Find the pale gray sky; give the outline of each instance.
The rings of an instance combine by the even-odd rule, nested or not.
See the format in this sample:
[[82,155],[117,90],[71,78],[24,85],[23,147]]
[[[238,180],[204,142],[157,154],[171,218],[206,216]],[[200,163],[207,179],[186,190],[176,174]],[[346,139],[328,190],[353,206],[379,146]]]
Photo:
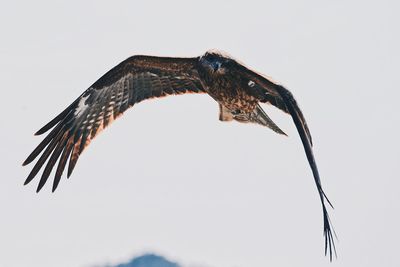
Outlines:
[[[7,1],[0,10],[0,79],[2,98],[0,123],[1,167],[0,192],[0,266],[84,267],[105,262],[119,262],[145,251],[154,251],[185,264],[203,264],[216,267],[311,266],[399,266],[400,211],[399,152],[400,121],[398,115],[400,47],[398,5],[396,1],[338,1],[75,1]],[[35,193],[36,181],[26,187],[22,185],[32,166],[21,168],[21,163],[43,138],[33,136],[34,132],[60,112],[106,71],[124,59],[135,54],[170,56],[197,56],[211,48],[223,49],[254,69],[278,80],[293,92],[304,112],[314,139],[314,151],[326,192],[336,207],[331,216],[338,235],[338,260],[331,264],[323,255],[322,216],[317,191],[298,135],[290,117],[268,107],[269,114],[290,137],[282,137],[260,126],[218,122],[218,105],[208,96],[190,95],[143,102],[130,110],[94,140],[80,159],[70,180],[64,178],[54,195],[47,185],[39,195]]]

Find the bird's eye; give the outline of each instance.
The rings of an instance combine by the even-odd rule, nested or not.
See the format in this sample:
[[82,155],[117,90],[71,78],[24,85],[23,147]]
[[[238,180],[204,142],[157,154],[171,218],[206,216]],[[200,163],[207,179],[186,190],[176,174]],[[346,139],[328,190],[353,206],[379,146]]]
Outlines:
[[241,111],[240,109],[235,109],[237,110],[233,110],[232,113],[234,115],[238,115],[242,112]]
[[208,56],[209,61],[210,60],[211,61],[215,60],[215,56],[211,54]]

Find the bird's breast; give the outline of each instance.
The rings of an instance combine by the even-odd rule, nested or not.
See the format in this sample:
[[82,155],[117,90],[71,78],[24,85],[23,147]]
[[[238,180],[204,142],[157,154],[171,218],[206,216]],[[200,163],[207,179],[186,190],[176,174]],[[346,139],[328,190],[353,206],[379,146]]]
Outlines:
[[224,84],[220,84],[219,86],[211,87],[209,88],[208,93],[216,100],[221,104],[230,110],[241,110],[247,113],[251,113],[257,105],[258,101],[255,97],[251,96],[239,87],[233,86],[224,86]]

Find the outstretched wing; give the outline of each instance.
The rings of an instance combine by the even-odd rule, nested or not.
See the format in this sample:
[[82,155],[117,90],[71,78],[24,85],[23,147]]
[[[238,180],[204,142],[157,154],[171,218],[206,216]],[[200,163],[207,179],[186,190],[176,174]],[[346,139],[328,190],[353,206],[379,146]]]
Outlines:
[[144,56],[134,56],[124,61],[105,74],[68,107],[51,121],[39,130],[36,135],[42,134],[53,128],[51,131],[28,157],[22,165],[29,164],[42,153],[26,180],[25,184],[29,183],[37,174],[47,161],[37,189],[37,193],[46,182],[53,168],[58,160],[58,166],[56,170],[53,185],[53,192],[57,187],[69,158],[68,177],[70,176],[81,153],[94,137],[127,109],[142,100],[176,94],[193,93],[204,93],[195,66],[198,58],[168,58]]
[[333,208],[331,203],[323,191],[318,170],[315,159],[313,154],[312,147],[311,137],[303,116],[292,94],[286,89],[282,86],[278,85],[276,88],[281,96],[288,110],[292,117],[298,131],[303,144],[306,155],[313,173],[314,178],[319,194],[322,206],[323,212],[324,229],[325,245],[325,254],[327,254],[327,250],[329,249],[330,260],[332,260],[333,252],[336,254],[335,244],[333,238],[333,228],[331,224],[328,212],[325,205],[325,199],[332,208]]
[[331,207],[333,207],[329,200],[326,196],[322,188],[320,177],[312,149],[312,138],[305,119],[296,101],[290,91],[289,91],[280,85],[276,84],[263,76],[252,71],[239,64],[238,69],[242,78],[243,88],[249,93],[258,98],[262,102],[271,104],[283,111],[291,115],[300,136],[308,161],[313,173],[314,178],[318,191],[322,205],[323,211],[324,230],[325,242],[325,253],[326,255],[329,248],[330,259],[332,260],[333,252],[336,254],[335,246],[332,234],[333,230],[325,204],[325,199]]

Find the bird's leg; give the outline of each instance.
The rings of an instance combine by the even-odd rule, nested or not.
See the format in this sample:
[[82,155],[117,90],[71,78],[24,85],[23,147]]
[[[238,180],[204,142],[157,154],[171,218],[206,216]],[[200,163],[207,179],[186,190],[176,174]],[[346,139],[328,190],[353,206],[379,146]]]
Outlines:
[[221,104],[219,104],[220,113],[219,116],[219,120],[222,121],[232,121],[234,117],[233,116],[231,112],[231,111]]

